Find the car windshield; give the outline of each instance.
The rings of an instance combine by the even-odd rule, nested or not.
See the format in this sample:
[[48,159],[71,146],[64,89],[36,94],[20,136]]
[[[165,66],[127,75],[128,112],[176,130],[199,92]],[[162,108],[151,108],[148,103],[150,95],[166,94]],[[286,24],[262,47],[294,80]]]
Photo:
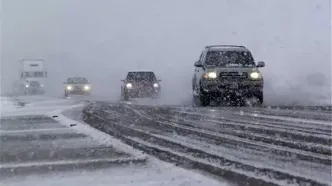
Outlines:
[[206,65],[209,66],[228,67],[254,67],[255,63],[252,56],[250,52],[246,51],[211,51],[207,53]]
[[89,81],[85,78],[77,77],[73,78],[69,78],[67,81],[67,83],[76,84],[87,84],[88,82]]
[[127,81],[155,81],[156,79],[155,74],[152,72],[129,72],[127,76]]

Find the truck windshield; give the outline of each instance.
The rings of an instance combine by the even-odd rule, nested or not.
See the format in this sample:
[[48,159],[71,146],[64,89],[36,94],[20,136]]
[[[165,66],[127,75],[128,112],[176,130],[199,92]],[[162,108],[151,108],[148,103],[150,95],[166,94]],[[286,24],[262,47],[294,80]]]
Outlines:
[[28,78],[39,77],[44,77],[44,72],[40,72],[36,71],[38,72],[24,72],[23,75],[24,78]]
[[253,58],[250,52],[244,51],[211,51],[207,53],[206,65],[210,66],[227,67],[255,67],[255,63]]

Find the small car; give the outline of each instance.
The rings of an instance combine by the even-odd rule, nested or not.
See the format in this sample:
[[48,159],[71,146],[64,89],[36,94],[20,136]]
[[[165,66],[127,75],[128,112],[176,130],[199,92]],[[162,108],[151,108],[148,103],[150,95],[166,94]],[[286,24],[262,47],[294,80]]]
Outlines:
[[86,78],[82,77],[69,77],[66,82],[64,82],[65,85],[64,96],[67,97],[70,95],[90,95],[91,93],[91,84]]
[[161,86],[160,84],[161,80],[157,80],[157,79],[154,72],[152,71],[132,71],[128,72],[126,77],[123,81],[123,85],[121,85],[121,95],[123,99],[127,101],[131,98],[159,98],[160,96],[161,90]]
[[235,101],[243,106],[247,98],[256,98],[258,104],[262,104],[264,95],[263,93],[264,81],[263,76],[259,69],[260,68],[266,66],[263,61],[256,63],[249,49],[243,46],[229,45],[214,45],[210,46],[206,46],[202,52],[198,61],[194,63],[195,71],[192,80],[193,99],[195,104],[197,103],[201,106],[208,106],[211,100],[221,98],[221,100],[229,99]]

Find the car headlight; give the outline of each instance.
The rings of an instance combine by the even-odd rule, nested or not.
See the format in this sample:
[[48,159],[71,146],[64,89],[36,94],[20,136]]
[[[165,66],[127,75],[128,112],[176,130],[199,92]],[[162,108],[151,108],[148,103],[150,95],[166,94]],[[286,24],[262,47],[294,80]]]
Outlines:
[[72,86],[68,85],[67,88],[67,90],[72,90]]
[[89,85],[85,85],[84,88],[84,90],[90,90],[90,86]]
[[250,74],[250,78],[253,79],[261,79],[262,77],[260,73],[258,72],[253,72]]
[[131,83],[127,83],[126,86],[126,88],[131,89],[132,88],[132,84]]
[[209,79],[216,79],[217,77],[217,73],[215,72],[209,72],[204,74],[204,78]]
[[24,86],[27,88],[30,86],[28,84]]
[[159,86],[159,84],[155,83],[153,85],[154,88],[158,88]]

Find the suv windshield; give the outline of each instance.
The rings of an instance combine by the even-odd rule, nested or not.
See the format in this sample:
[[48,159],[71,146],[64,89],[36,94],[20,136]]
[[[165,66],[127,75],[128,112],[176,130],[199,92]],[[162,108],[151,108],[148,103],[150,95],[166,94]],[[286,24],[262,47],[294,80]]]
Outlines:
[[89,81],[85,78],[77,77],[73,78],[69,78],[67,81],[67,83],[78,84],[87,84],[88,82]]
[[151,81],[156,81],[156,78],[154,73],[152,72],[129,72],[127,76],[127,81],[148,81],[153,82]]
[[206,65],[210,66],[227,67],[255,67],[255,63],[252,56],[250,52],[246,51],[211,51],[207,53]]

